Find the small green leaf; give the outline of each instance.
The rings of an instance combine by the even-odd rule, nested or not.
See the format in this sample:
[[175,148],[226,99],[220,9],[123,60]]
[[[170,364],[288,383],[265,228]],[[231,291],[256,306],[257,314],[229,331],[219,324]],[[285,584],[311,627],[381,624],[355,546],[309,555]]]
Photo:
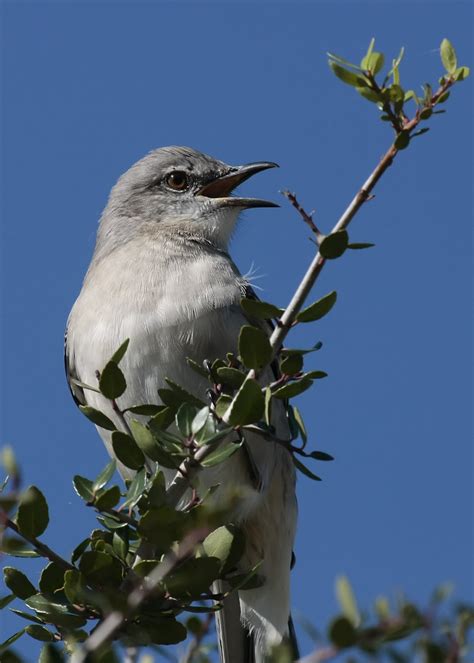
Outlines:
[[443,65],[448,73],[453,74],[457,67],[457,59],[456,54],[454,48],[451,43],[448,39],[444,38],[441,43],[440,48],[440,54]]
[[318,320],[327,315],[336,303],[337,297],[337,291],[332,291],[308,307],[304,309],[295,317],[298,322],[310,322]]
[[16,523],[19,529],[20,533],[30,538],[40,536],[45,530],[49,522],[49,509],[45,497],[38,488],[34,486],[30,486],[21,496],[16,517]]
[[303,365],[303,359],[301,355],[289,355],[282,359],[280,365],[280,369],[283,375],[294,375],[302,371]]
[[1,610],[8,606],[15,598],[15,594],[12,593],[4,596],[0,598],[0,610]]
[[343,255],[348,245],[348,234],[346,230],[342,230],[330,234],[323,239],[319,247],[319,251],[322,256],[327,259],[336,259]]
[[188,403],[183,403],[179,408],[176,415],[176,424],[178,429],[185,438],[189,438],[192,434],[192,423],[197,412],[198,411],[196,407]]
[[145,463],[145,457],[134,439],[127,434],[120,431],[114,431],[112,434],[112,446],[115,454],[120,462],[128,468],[136,470],[141,469]]
[[79,564],[79,568],[89,581],[101,585],[108,584],[119,585],[122,578],[122,566],[118,560],[105,552],[97,551],[86,551],[82,556]]
[[[208,405],[197,412],[192,422],[191,427],[191,431],[193,435],[196,435],[206,424],[208,422],[210,411]],[[214,428],[213,432],[216,430]]]
[[235,426],[242,426],[259,421],[264,416],[265,398],[261,388],[256,380],[247,378],[233,399],[229,409],[227,420],[230,425]]
[[466,66],[461,66],[454,71],[453,76],[455,80],[455,81],[459,82],[465,80],[470,74],[470,68]]
[[436,103],[439,104],[446,102],[450,95],[450,93],[451,92],[447,91],[439,97]]
[[310,470],[293,455],[293,461],[296,468],[302,473],[313,480],[320,481],[322,481],[320,477],[316,475]]
[[313,383],[311,379],[306,377],[304,377],[296,381],[283,386],[277,389],[273,394],[274,398],[285,399],[294,397],[302,393],[311,387]]
[[324,371],[318,370],[314,370],[306,373],[304,373],[303,377],[306,377],[313,380],[316,379],[322,379],[327,377],[329,375]]
[[143,468],[135,474],[128,488],[126,498],[123,507],[127,506],[132,509],[141,497],[145,488],[146,482],[146,470]]
[[429,119],[431,116],[433,112],[431,108],[424,108],[420,113],[420,119],[425,120]]
[[220,559],[221,569],[225,571],[234,567],[243,555],[245,543],[241,530],[234,525],[230,524],[218,528],[209,534],[203,542],[202,546],[205,553],[208,557]]
[[274,318],[278,319],[285,310],[270,303],[258,300],[245,298],[241,300],[241,305],[245,313],[249,316],[265,320]]
[[209,377],[209,372],[201,365],[196,362],[192,359],[187,357],[186,361],[189,367],[194,371],[204,377],[207,378]]
[[375,244],[371,243],[364,243],[360,242],[358,243],[349,243],[347,246],[348,249],[356,250],[360,250],[370,248],[375,246]]
[[329,52],[327,52],[328,57],[333,61],[343,66],[346,66],[351,68],[361,73],[362,73],[360,66],[352,63],[339,56]]
[[228,385],[234,388],[239,388],[245,380],[246,374],[242,371],[238,369],[230,367],[218,367],[217,372],[219,378],[223,384]]
[[92,503],[95,497],[94,486],[93,482],[86,478],[79,475],[75,475],[73,479],[73,486],[77,494],[87,503]]
[[164,405],[142,404],[144,405],[139,405],[126,408],[123,412],[132,412],[130,413],[146,416],[154,416],[166,409]]
[[226,394],[221,394],[218,399],[215,405],[215,413],[220,419],[224,416],[233,400],[231,396]]
[[96,425],[107,430],[113,431],[116,428],[114,423],[102,412],[92,407],[80,405],[79,408],[82,413],[91,421]]
[[111,509],[115,507],[120,500],[121,494],[120,489],[116,484],[106,489],[101,490],[96,496],[95,503],[95,507],[99,510]]
[[258,370],[269,364],[272,358],[272,349],[267,334],[261,329],[248,325],[244,325],[240,330],[238,346],[239,348],[239,354],[245,366],[250,369]]
[[129,345],[130,339],[126,339],[115,352],[111,358],[110,361],[116,363],[114,364],[119,364],[121,360],[125,354],[127,350]]
[[176,411],[179,404],[176,408],[172,407],[164,407],[160,412],[155,415],[149,420],[148,424],[151,429],[165,429],[169,427],[174,421]]
[[42,571],[39,582],[39,588],[42,593],[47,594],[52,594],[57,590],[63,587],[64,583],[64,568],[55,562],[50,562]]
[[382,95],[378,92],[367,87],[357,87],[356,90],[360,95],[369,101],[373,103],[382,103],[383,99]]
[[4,577],[4,582],[7,588],[16,596],[21,599],[26,599],[35,594],[37,591],[25,574],[18,570],[12,567],[6,567],[3,569]]
[[357,605],[354,593],[350,583],[346,576],[338,576],[336,579],[336,595],[343,614],[351,623],[355,629],[361,624],[361,617]]
[[[186,402],[196,406],[196,407],[201,408],[205,405],[205,403],[169,378],[166,377],[165,380],[168,385],[173,393],[176,402],[178,406],[182,403]],[[157,391],[160,395],[161,390]],[[169,402],[164,404],[169,405]]]
[[54,635],[48,629],[43,626],[36,624],[27,626],[25,632],[33,638],[40,641],[47,642],[51,642],[55,640]]
[[305,445],[307,441],[307,433],[306,429],[300,410],[296,406],[292,406],[293,412],[294,417],[298,427],[302,439]]
[[138,446],[145,455],[152,460],[158,462],[161,457],[160,450],[151,431],[143,424],[137,420],[133,419],[128,422],[135,441]]
[[78,570],[67,570],[64,576],[64,592],[68,601],[72,604],[83,603],[87,589],[85,577]]
[[407,148],[409,144],[410,140],[410,136],[408,131],[401,131],[397,136],[394,142],[394,147],[398,150],[402,150]]
[[308,456],[314,459],[321,461],[330,461],[334,460],[334,457],[324,452],[318,451],[314,451],[310,453],[309,452]]
[[365,56],[361,62],[361,67],[364,71],[368,71],[375,75],[383,68],[384,64],[384,54],[373,51],[369,55]]
[[357,633],[351,622],[345,617],[340,617],[333,620],[329,628],[329,633],[328,633],[330,641],[340,649],[347,648],[353,646],[357,641]]
[[101,489],[109,482],[113,475],[116,469],[116,462],[113,458],[100,473],[95,480],[92,488],[94,492]]
[[358,75],[346,69],[338,64],[334,61],[329,61],[329,65],[335,75],[341,80],[345,83],[354,87],[358,88],[363,87],[368,85],[366,79],[362,75]]
[[213,557],[202,557],[186,560],[176,571],[171,573],[165,578],[164,583],[168,592],[174,597],[187,597],[197,599],[204,593],[208,591],[212,583],[219,575],[221,567],[221,560]]
[[212,467],[221,463],[228,458],[234,454],[242,445],[242,440],[237,442],[231,442],[224,444],[214,451],[209,454],[205,459],[200,462],[203,467]]
[[99,389],[104,396],[109,399],[114,400],[120,397],[126,391],[126,382],[124,374],[118,366],[118,364],[113,361],[109,361],[101,372],[99,383]]

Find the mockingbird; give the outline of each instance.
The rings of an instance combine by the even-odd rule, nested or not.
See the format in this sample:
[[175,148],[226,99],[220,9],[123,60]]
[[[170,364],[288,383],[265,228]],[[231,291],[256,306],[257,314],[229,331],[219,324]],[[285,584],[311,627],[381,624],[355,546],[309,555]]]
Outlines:
[[[113,188],[100,221],[95,250],[79,296],[72,309],[67,325],[66,362],[68,376],[85,383],[96,384],[96,369],[101,369],[124,340],[130,338],[129,348],[121,364],[127,380],[127,390],[119,400],[120,408],[143,403],[155,403],[166,376],[204,399],[208,382],[187,366],[186,357],[199,362],[225,356],[225,352],[236,351],[239,329],[248,322],[240,305],[241,296],[248,296],[251,288],[228,255],[228,245],[240,212],[249,208],[277,206],[264,200],[231,196],[233,190],[247,178],[276,164],[263,162],[234,167],[186,147],[164,147],[151,152],[123,174]],[[217,617],[221,659],[225,663],[263,661],[268,648],[289,634],[289,577],[296,522],[295,476],[292,460],[286,448],[255,435],[246,440],[259,477],[258,487],[249,472],[248,461],[240,450],[220,466],[202,471],[200,478],[203,487],[219,483],[222,497],[227,490],[239,493],[236,517],[246,535],[246,548],[241,565],[247,568],[263,558],[261,571],[266,581],[260,588],[239,592],[240,611],[229,603]],[[93,391],[83,391],[69,381],[75,398],[104,412],[121,427],[109,402]],[[284,406],[273,408],[273,423],[279,437],[289,437]],[[113,455],[109,432],[98,429],[109,452]],[[174,472],[167,470],[167,481],[171,481]],[[124,477],[131,471],[120,468]]]

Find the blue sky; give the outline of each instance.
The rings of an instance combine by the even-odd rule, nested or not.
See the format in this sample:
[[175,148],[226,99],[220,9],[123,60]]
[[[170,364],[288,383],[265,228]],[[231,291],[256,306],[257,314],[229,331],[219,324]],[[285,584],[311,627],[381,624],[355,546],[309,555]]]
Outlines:
[[[105,2],[3,2],[3,43],[2,362],[1,441],[14,445],[27,482],[39,485],[49,499],[53,521],[44,540],[64,554],[94,526],[93,514],[83,508],[70,483],[74,473],[94,477],[107,461],[97,433],[74,407],[64,380],[62,349],[65,322],[90,259],[98,219],[111,186],[125,169],[155,146],[187,144],[231,163],[272,159],[282,166],[245,184],[247,193],[281,200],[282,209],[249,211],[243,219],[231,252],[243,272],[255,265],[263,298],[285,306],[314,252],[305,226],[277,192],[289,187],[315,215],[322,229],[328,231],[390,143],[390,129],[377,119],[376,109],[335,78],[326,66],[326,50],[358,61],[372,36],[390,58],[406,47],[401,83],[407,88],[438,79],[441,69],[437,48],[445,35],[455,44],[461,64],[472,64],[472,8],[469,2],[373,2],[134,3]],[[471,286],[472,82],[460,83],[449,100],[447,114],[433,118],[430,131],[401,154],[351,228],[351,240],[376,242],[376,249],[353,253],[327,266],[311,298],[336,288],[340,299],[328,318],[295,332],[293,344],[325,343],[307,364],[330,374],[299,401],[315,447],[332,453],[337,461],[316,467],[325,480],[317,485],[301,476],[298,488],[300,516],[293,584],[293,606],[320,629],[336,611],[333,583],[338,573],[347,573],[364,608],[379,594],[403,588],[412,599],[425,602],[436,582],[453,580],[458,598],[473,598],[473,585],[470,318]],[[17,646],[29,662],[36,660],[37,643],[26,639]],[[6,637],[19,623],[3,611],[1,625]],[[310,641],[302,634],[303,651],[310,651]]]

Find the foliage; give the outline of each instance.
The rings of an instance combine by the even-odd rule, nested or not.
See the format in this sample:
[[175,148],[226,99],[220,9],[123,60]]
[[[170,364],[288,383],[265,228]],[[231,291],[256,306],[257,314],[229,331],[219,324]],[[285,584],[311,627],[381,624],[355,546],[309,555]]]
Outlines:
[[[436,92],[426,83],[422,95],[402,89],[399,72],[403,49],[381,81],[376,79],[384,67],[384,55],[375,51],[373,39],[359,66],[330,53],[330,67],[336,76],[381,110],[381,119],[391,124],[396,134],[392,145],[353,204],[328,235],[322,234],[291,193],[286,195],[314,233],[318,249],[316,266],[309,276],[297,305],[284,309],[272,303],[244,298],[241,304],[248,321],[239,334],[238,353],[204,361],[202,365],[188,359],[189,367],[209,381],[205,402],[171,380],[159,392],[160,404],[138,403],[121,411],[116,401],[126,393],[127,381],[119,365],[128,349],[128,338],[98,373],[97,385],[80,384],[81,389],[99,392],[110,401],[121,425],[117,426],[104,412],[82,405],[82,413],[96,425],[110,431],[113,450],[120,464],[135,473],[124,487],[113,483],[117,463],[113,459],[96,478],[74,476],[73,488],[88,508],[95,509],[99,526],[74,546],[70,560],[63,559],[40,540],[49,523],[48,505],[42,492],[33,485],[22,492],[19,472],[10,449],[3,451],[3,464],[9,477],[1,489],[0,506],[3,526],[2,553],[14,557],[42,557],[46,564],[35,581],[13,566],[4,567],[4,582],[9,592],[0,600],[0,609],[11,609],[27,624],[0,645],[1,661],[20,661],[10,646],[25,635],[44,643],[40,662],[62,661],[70,654],[77,663],[86,660],[111,663],[120,659],[114,641],[125,647],[144,645],[159,648],[191,638],[191,655],[204,663],[213,647],[206,641],[213,616],[229,592],[257,587],[264,581],[258,574],[259,564],[243,570],[239,565],[246,541],[233,516],[237,494],[225,501],[215,499],[215,485],[202,495],[198,478],[200,470],[221,464],[244,448],[251,473],[256,472],[247,440],[250,433],[287,448],[298,471],[319,482],[313,464],[333,460],[328,452],[306,450],[308,436],[302,415],[292,400],[327,375],[320,369],[305,369],[304,362],[322,347],[320,342],[311,348],[290,348],[283,344],[287,331],[297,325],[314,323],[329,313],[337,301],[337,292],[330,292],[305,308],[301,306],[325,261],[340,258],[347,249],[364,249],[374,245],[366,242],[350,243],[346,227],[397,153],[428,129],[417,126],[442,111],[437,108],[447,100],[451,86],[469,76],[468,67],[459,67],[453,46],[445,38],[439,51],[446,71]],[[395,662],[413,660],[394,649],[392,643],[404,639],[430,663],[443,660],[458,661],[474,616],[472,608],[459,605],[441,635],[433,631],[434,616],[401,599],[396,610],[390,611],[386,599],[376,601],[376,622],[359,612],[349,581],[340,578],[336,588],[342,611],[328,626],[329,644],[314,660],[327,660],[350,648],[370,656],[382,650]],[[271,408],[284,407],[290,433],[288,439],[279,439],[272,425]],[[227,593],[213,593],[215,580],[226,580]],[[289,660],[283,646],[273,654],[275,663]],[[87,658],[92,630],[96,643],[92,657]],[[408,101],[416,105],[412,119],[406,113]],[[171,483],[165,481],[165,470],[175,475]],[[275,332],[269,337],[270,321],[275,321]]]

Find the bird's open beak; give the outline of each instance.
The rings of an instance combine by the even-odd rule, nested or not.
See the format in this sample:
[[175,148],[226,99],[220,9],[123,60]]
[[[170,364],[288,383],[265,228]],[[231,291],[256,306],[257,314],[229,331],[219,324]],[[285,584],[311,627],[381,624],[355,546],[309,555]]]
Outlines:
[[231,196],[232,191],[243,182],[255,174],[267,169],[278,167],[278,164],[271,162],[259,162],[231,168],[228,173],[211,181],[199,190],[197,195],[203,196],[214,199],[218,202],[219,206],[229,206],[245,208],[264,207],[279,207],[279,205],[273,202],[265,200],[252,198],[244,198]]

